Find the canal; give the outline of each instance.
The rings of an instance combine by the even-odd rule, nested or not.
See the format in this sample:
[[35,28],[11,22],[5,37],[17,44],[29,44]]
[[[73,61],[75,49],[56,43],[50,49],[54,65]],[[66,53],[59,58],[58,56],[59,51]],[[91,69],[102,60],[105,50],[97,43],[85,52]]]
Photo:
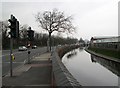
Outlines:
[[80,48],[69,52],[63,56],[62,61],[63,63],[69,71],[77,80],[82,86],[117,86],[119,85],[118,80],[118,79],[120,76],[120,63],[118,63],[104,59],[90,54],[83,49],[80,49]]

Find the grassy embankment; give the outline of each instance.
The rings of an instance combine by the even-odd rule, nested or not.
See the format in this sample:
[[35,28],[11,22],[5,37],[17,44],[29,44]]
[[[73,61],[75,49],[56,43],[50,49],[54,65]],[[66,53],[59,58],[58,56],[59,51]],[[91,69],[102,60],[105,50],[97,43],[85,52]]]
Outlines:
[[57,51],[60,58],[62,58],[66,53],[79,47],[79,45],[74,45],[72,46],[66,46],[58,48]]
[[91,48],[89,47],[88,49],[97,53],[99,53],[110,57],[119,58],[120,60],[120,49],[119,51],[111,50],[104,49],[98,48]]

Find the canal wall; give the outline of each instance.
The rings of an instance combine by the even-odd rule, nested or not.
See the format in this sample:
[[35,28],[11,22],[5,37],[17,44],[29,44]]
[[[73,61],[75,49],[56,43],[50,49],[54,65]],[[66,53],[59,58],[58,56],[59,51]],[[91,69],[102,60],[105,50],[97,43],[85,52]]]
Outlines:
[[[58,48],[52,51],[52,57],[51,55],[52,63],[53,76],[54,80],[53,78],[54,82],[53,80],[54,83],[53,84],[61,88],[62,87],[63,88],[63,86],[66,88],[70,88],[68,87],[73,88],[82,88],[82,87],[79,83],[72,75],[67,69],[64,65],[61,60],[61,57],[66,53],[64,52],[68,52],[68,51],[73,49],[73,46],[66,46],[64,47]],[[76,47],[78,47],[77,45]]]
[[92,62],[96,62],[102,65],[118,76],[120,76],[120,59],[111,57],[101,54],[97,53],[86,48],[85,51],[86,51],[91,54],[91,56]]
[[96,64],[96,62],[100,64],[108,69],[115,74],[119,76],[120,76],[120,63],[110,60],[99,57],[92,54],[91,53],[91,58],[92,62],[95,62]]

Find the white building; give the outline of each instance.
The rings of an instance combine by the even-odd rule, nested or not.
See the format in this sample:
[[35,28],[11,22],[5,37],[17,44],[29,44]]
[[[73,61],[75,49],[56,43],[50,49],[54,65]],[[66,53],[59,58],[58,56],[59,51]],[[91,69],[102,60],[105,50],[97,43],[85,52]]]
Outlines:
[[120,36],[116,36],[112,37],[92,37],[90,42],[90,46],[93,47],[100,48],[109,49],[116,50],[120,50]]
[[99,43],[112,42],[120,42],[120,36],[116,37],[117,36],[113,37],[92,37],[91,39],[93,43]]

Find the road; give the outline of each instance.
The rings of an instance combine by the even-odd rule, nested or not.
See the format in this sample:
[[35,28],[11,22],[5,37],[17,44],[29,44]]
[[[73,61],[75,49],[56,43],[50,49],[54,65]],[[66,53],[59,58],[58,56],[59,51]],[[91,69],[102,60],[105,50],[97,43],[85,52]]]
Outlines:
[[[18,49],[14,49],[16,50],[13,50],[13,53],[15,57],[15,60],[13,62],[13,69],[14,69],[20,66],[21,65],[25,64],[26,61],[27,63],[28,55],[28,51],[18,51]],[[3,50],[2,53],[2,76],[4,76],[9,72],[10,68],[10,51],[8,50]],[[30,57],[31,58],[32,58],[37,55],[43,53],[47,51],[47,48],[46,47],[43,47],[35,49],[30,49],[31,52]]]

